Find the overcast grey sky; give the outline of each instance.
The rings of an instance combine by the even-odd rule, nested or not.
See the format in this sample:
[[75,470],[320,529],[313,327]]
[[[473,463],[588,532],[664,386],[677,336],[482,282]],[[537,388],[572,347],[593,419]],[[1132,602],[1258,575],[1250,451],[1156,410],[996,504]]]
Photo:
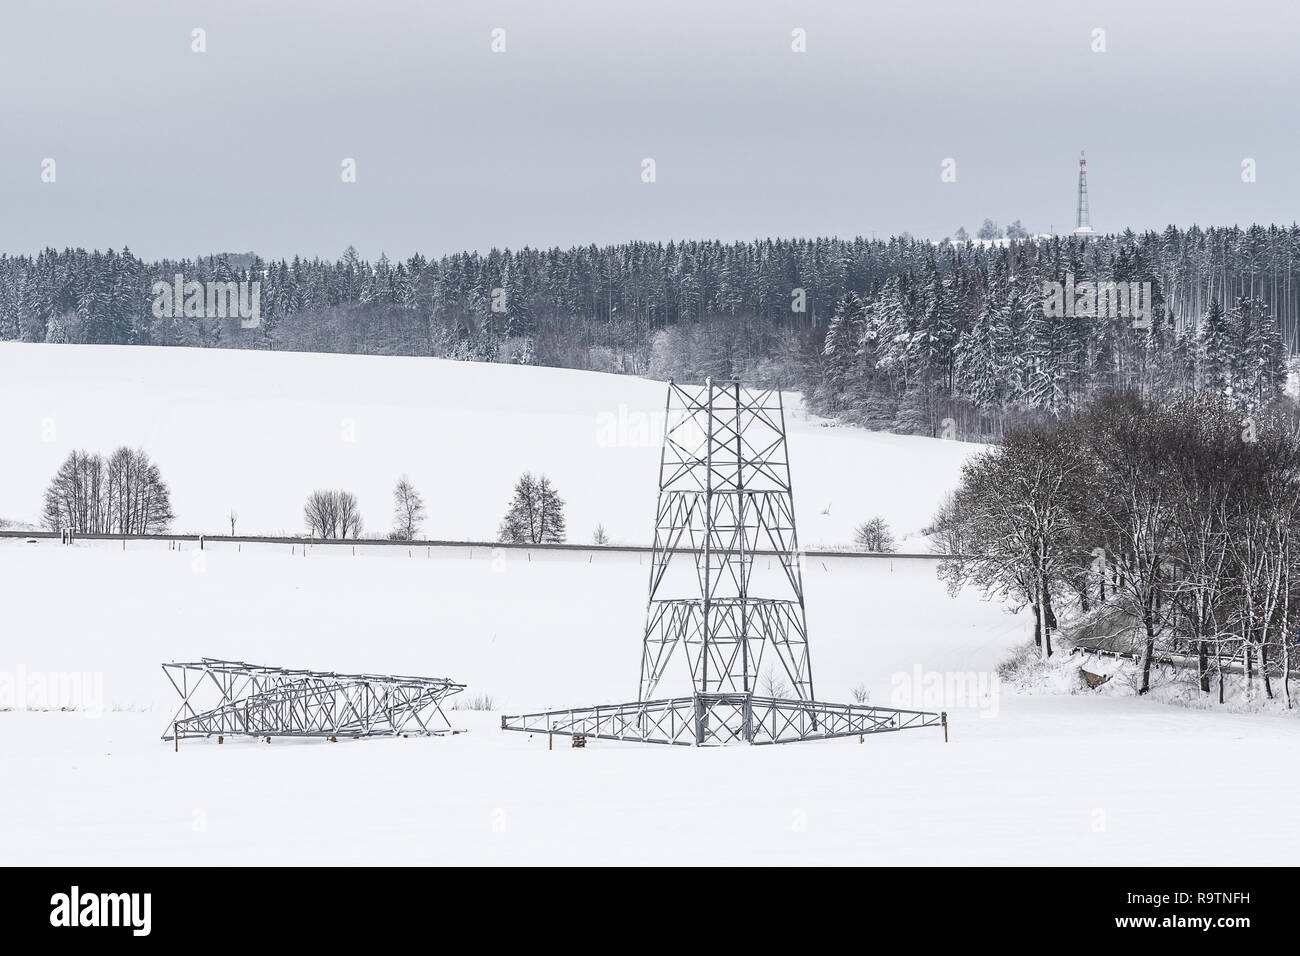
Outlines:
[[[1032,232],[1072,228],[1078,150],[1088,150],[1093,223],[1098,230],[1295,220],[1300,199],[1300,127],[1296,114],[1300,4],[1288,0],[1107,2],[917,0],[791,3],[731,0],[209,0],[47,0],[6,5],[0,49],[4,115],[0,131],[0,252],[31,252],[45,246],[129,247],[145,258],[252,249],[268,256],[336,256],[351,242],[364,256],[647,240],[910,233],[938,238],[990,216],[1004,224],[1019,217]],[[190,51],[194,27],[206,30],[207,53]],[[506,30],[506,53],[491,52],[491,30]],[[807,53],[790,50],[794,28],[807,31]],[[957,182],[940,182],[941,163],[956,159]],[[340,163],[355,158],[357,182],[343,183]],[[656,161],[657,182],[640,182],[645,157]],[[1257,182],[1242,183],[1242,160],[1257,162]],[[45,157],[56,161],[56,182],[40,181]],[[1105,29],[1106,52],[1093,53],[1093,29]]]

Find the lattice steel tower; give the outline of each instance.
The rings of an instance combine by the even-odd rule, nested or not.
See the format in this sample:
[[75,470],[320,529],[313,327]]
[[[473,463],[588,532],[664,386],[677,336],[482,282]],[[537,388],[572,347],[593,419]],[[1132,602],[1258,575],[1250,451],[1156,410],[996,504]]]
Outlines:
[[[799,700],[814,700],[782,400],[779,391],[745,392],[737,381],[715,386],[710,380],[702,389],[669,385],[639,699],[651,700],[677,649],[684,646],[693,688],[697,693],[757,692],[763,650],[770,642],[786,678]],[[777,561],[777,573],[754,580],[755,554],[762,549],[767,570]],[[694,574],[671,576],[682,564]]]
[[1081,149],[1079,164],[1078,189],[1076,211],[1076,228],[1073,232],[1077,235],[1091,235],[1094,231],[1090,224],[1090,217],[1086,171],[1086,155]]
[[[782,396],[778,390],[747,390],[734,381],[717,384],[708,379],[702,387],[669,384],[638,699],[633,702],[502,717],[503,730],[684,745],[769,744],[939,726],[946,727],[946,714],[819,702],[814,696]],[[778,696],[774,686],[760,687],[760,666],[768,646],[780,662],[773,684],[788,682],[791,696]]]

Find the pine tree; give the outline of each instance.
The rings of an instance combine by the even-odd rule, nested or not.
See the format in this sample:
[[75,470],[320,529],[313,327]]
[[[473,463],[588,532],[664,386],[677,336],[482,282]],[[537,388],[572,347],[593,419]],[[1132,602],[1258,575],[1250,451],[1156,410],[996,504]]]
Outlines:
[[540,534],[539,543],[563,543],[566,535],[566,522],[564,514],[565,503],[546,476],[542,476],[537,487],[539,500],[538,509]]
[[499,530],[498,540],[509,543],[562,543],[565,538],[564,502],[546,477],[535,478],[531,473],[525,472],[516,483],[513,497]]
[[517,481],[512,499],[505,517],[500,526],[498,540],[508,543],[536,543],[539,539],[539,521],[537,513],[538,494],[536,482],[531,473],[526,472]]
[[838,303],[828,328],[822,352],[824,357],[823,377],[819,394],[819,405],[833,412],[841,411],[854,405],[852,397],[860,384],[857,363],[860,346],[865,330],[864,307],[859,297],[850,291]]
[[1216,299],[1212,299],[1200,326],[1198,346],[1198,356],[1200,387],[1220,397],[1230,394],[1233,383],[1231,361],[1231,322]]
[[1240,401],[1249,409],[1256,409],[1272,401],[1280,395],[1286,381],[1285,350],[1278,325],[1269,313],[1268,307],[1258,299],[1242,297],[1234,310],[1241,332],[1239,351],[1240,360],[1237,376]]

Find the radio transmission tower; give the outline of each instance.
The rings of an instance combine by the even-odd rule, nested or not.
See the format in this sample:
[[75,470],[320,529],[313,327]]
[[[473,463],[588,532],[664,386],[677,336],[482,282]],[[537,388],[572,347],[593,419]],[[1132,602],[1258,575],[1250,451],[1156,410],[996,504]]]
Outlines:
[[1090,217],[1088,193],[1086,174],[1086,160],[1085,153],[1081,149],[1079,165],[1078,192],[1076,210],[1076,228],[1073,234],[1084,236],[1093,235],[1094,231],[1090,224]]
[[[504,730],[675,744],[778,743],[936,726],[946,726],[946,714],[819,702],[814,697],[782,397],[778,389],[749,390],[734,381],[717,384],[708,379],[704,386],[686,387],[669,382],[646,625],[643,636],[639,694],[635,702],[501,718]],[[778,659],[771,669],[794,696],[776,696],[758,681],[765,650]],[[665,684],[680,693],[661,697]]]

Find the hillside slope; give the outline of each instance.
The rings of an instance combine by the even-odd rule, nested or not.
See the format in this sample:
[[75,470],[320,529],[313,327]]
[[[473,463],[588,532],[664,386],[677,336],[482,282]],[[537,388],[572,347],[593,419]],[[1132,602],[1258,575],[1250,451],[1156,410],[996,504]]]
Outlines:
[[[396,477],[407,473],[430,505],[426,536],[458,540],[493,540],[516,479],[525,469],[550,475],[568,504],[569,540],[585,544],[599,522],[615,542],[646,544],[652,531],[664,383],[631,377],[557,369],[453,362],[435,359],[159,348],[0,343],[0,445],[6,460],[0,472],[0,517],[21,522],[38,521],[44,488],[70,449],[108,451],[120,444],[144,447],[171,485],[177,532],[229,533],[228,513],[238,511],[240,534],[299,533],[303,500],[316,487],[343,487],[359,497],[367,535],[384,536],[391,527],[391,492]],[[979,446],[829,426],[804,411],[793,394],[786,409],[801,540],[809,547],[848,545],[855,525],[879,512],[902,539],[913,535],[928,522],[942,494],[957,483],[960,466]]]

